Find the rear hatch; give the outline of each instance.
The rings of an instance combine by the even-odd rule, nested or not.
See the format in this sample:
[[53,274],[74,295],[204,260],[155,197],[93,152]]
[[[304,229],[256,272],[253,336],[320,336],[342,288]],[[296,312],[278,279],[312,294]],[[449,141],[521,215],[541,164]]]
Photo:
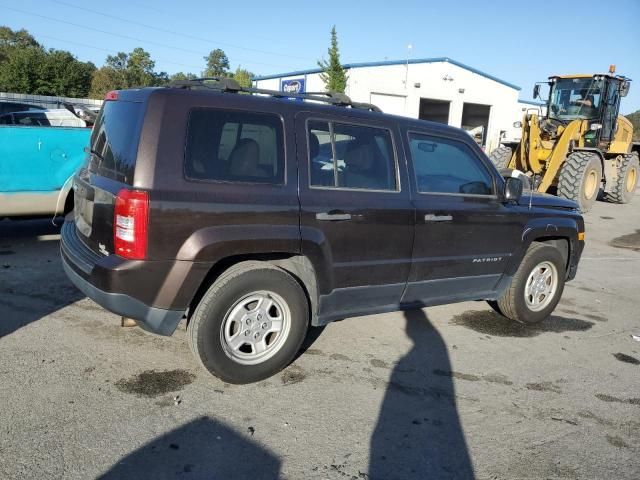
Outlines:
[[87,160],[76,176],[74,183],[74,211],[77,233],[81,240],[94,251],[103,255],[114,254],[114,211],[117,193],[124,189],[132,189],[141,130],[144,116],[145,104],[144,99],[128,92],[110,92],[107,96],[92,131]]

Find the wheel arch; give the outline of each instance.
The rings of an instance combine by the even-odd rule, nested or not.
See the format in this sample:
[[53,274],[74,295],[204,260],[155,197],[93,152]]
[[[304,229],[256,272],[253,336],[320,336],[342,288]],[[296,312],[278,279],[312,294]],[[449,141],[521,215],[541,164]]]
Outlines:
[[553,247],[560,251],[561,255],[562,255],[566,270],[568,271],[569,267],[570,255],[571,251],[571,247],[569,238],[564,236],[542,236],[534,239],[531,243],[545,244]]
[[300,285],[305,293],[311,311],[311,325],[315,322],[317,316],[319,296],[318,280],[314,266],[310,259],[302,254],[284,252],[272,253],[258,253],[231,255],[223,258],[214,263],[205,275],[190,302],[187,312],[187,322],[189,322],[194,311],[200,301],[212,284],[228,269],[240,263],[252,261],[264,262],[278,267],[290,274]]

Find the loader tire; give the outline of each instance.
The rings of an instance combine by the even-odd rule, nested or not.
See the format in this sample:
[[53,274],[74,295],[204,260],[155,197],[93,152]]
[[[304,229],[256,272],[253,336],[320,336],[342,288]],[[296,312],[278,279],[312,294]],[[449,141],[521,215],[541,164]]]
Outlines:
[[498,170],[508,168],[511,159],[512,153],[512,149],[509,147],[503,147],[505,146],[496,148],[492,151],[489,157],[492,162]]
[[623,155],[618,168],[618,175],[616,181],[611,187],[611,191],[607,193],[606,199],[611,202],[623,204],[628,203],[632,200],[638,183],[638,179],[640,172],[640,164],[637,151],[629,154]]
[[582,151],[578,151],[570,154],[565,160],[560,170],[557,192],[559,196],[572,200],[578,203],[582,212],[587,212],[592,206],[598,196],[600,190],[602,179],[602,166],[600,158],[597,154],[590,152]]

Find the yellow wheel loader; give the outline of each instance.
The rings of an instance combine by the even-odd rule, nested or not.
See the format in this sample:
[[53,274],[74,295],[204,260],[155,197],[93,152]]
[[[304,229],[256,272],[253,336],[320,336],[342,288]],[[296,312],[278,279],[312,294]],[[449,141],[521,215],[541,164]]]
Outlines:
[[607,74],[551,76],[549,82],[535,84],[533,98],[541,98],[540,89],[545,83],[549,87],[546,102],[546,112],[526,113],[521,121],[513,125],[522,128],[521,142],[509,145],[505,144],[492,152],[490,157],[498,169],[517,169],[527,174],[532,189],[555,194],[576,201],[583,212],[589,211],[599,194],[607,200],[618,203],[627,203],[631,201],[640,175],[638,152],[640,145],[632,143],[633,128],[631,122],[622,116],[618,116],[621,98],[627,95],[630,85],[630,79],[614,74],[616,67],[612,66]]

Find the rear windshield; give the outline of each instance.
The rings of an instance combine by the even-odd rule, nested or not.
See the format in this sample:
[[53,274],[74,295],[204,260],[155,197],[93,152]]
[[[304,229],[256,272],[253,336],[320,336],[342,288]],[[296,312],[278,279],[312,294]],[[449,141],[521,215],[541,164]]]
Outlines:
[[143,112],[143,103],[139,102],[115,101],[106,101],[93,128],[91,136],[91,160],[89,170],[105,177],[131,185],[133,180]]

